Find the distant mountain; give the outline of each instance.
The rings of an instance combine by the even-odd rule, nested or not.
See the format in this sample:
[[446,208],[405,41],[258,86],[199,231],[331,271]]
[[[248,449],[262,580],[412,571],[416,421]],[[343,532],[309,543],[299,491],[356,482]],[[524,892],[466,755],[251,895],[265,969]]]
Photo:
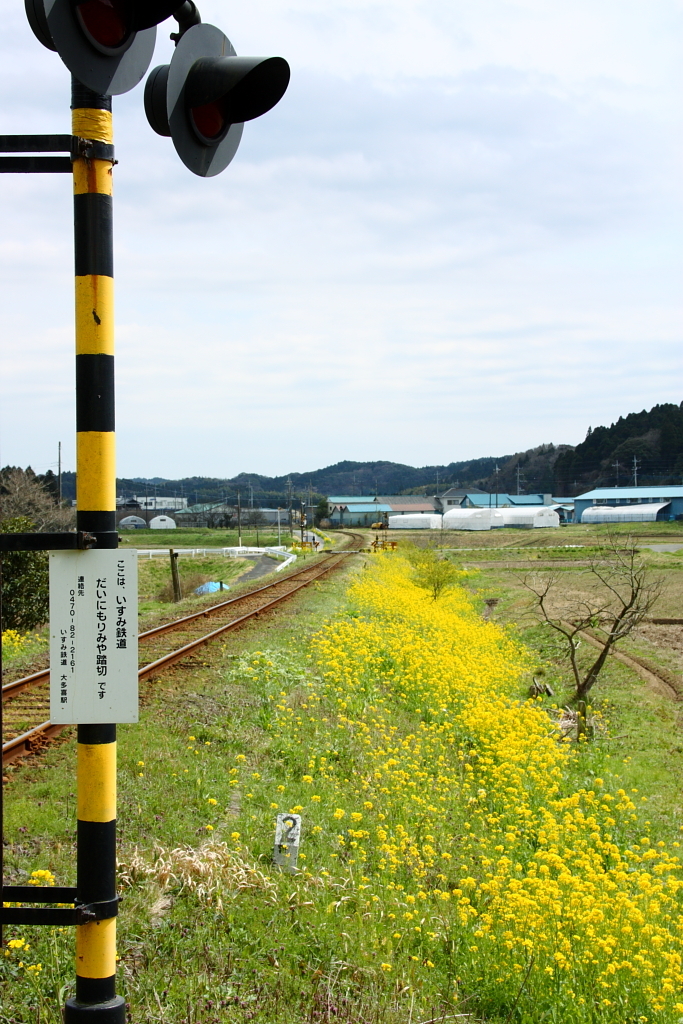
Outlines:
[[[162,478],[122,478],[117,481],[117,493],[128,497],[134,495],[187,496],[189,503],[236,499],[238,490],[244,505],[280,506],[303,499],[317,501],[320,497],[408,493],[433,495],[450,487],[477,487],[486,491],[552,493],[556,496],[572,496],[593,487],[633,484],[636,476],[639,484],[681,482],[683,471],[683,405],[661,404],[648,411],[630,414],[607,427],[588,428],[586,439],[577,446],[544,444],[517,454],[482,458],[418,468],[386,461],[342,461],[322,469],[274,477],[244,472],[232,478],[191,477],[173,480]],[[62,473],[62,494],[67,499],[75,497],[75,472]],[[47,473],[44,483],[52,491],[57,482]]]
[[654,406],[651,410],[630,414],[607,427],[588,428],[585,440],[573,449],[563,452],[557,459],[555,465],[555,492],[572,496],[595,486],[615,486],[675,483],[680,483],[683,472],[683,406],[668,403]]
[[249,503],[253,494],[255,504],[273,505],[289,503],[290,493],[295,500],[311,496],[316,502],[321,496],[338,495],[364,495],[410,493],[435,493],[450,486],[465,486],[492,473],[496,463],[504,464],[510,456],[497,459],[491,457],[443,465],[418,468],[386,461],[368,462],[344,461],[322,469],[276,477],[245,473],[229,479],[193,477],[174,480],[118,479],[117,493],[127,495],[147,493],[168,496],[186,496],[191,503],[218,500],[227,497],[234,500],[239,490],[243,504]]

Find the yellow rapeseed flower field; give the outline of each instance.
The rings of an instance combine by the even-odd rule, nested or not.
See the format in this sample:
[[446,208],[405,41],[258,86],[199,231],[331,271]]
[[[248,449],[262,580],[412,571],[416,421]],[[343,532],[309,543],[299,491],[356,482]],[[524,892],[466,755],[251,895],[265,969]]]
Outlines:
[[[435,602],[411,580],[410,565],[398,555],[381,555],[350,589],[351,613],[329,623],[312,641],[323,683],[309,683],[304,699],[277,691],[272,697],[276,728],[286,749],[301,762],[300,799],[307,804],[311,851],[304,875],[313,893],[342,875],[349,881],[327,906],[327,914],[362,918],[364,941],[380,958],[381,971],[415,985],[439,972],[454,1001],[497,1019],[569,1022],[676,1022],[683,1017],[683,921],[681,917],[681,865],[678,857],[639,825],[632,800],[606,777],[576,790],[569,782],[579,752],[560,737],[547,714],[532,700],[520,699],[521,682],[531,667],[530,656],[512,636],[477,614],[465,589],[459,586]],[[273,672],[255,660],[251,672]]]

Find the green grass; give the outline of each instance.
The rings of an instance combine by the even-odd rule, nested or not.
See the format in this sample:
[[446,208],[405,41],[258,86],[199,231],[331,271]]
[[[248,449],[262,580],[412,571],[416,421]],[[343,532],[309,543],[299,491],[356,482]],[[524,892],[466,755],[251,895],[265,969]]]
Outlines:
[[[238,534],[236,530],[186,528],[181,527],[168,530],[145,529],[120,531],[121,546],[143,548],[226,547],[236,546],[238,542]],[[278,544],[277,528],[268,527],[258,528],[258,546],[274,546]],[[251,528],[242,530],[242,542],[244,546],[257,546],[257,532]],[[282,526],[281,531],[281,544],[288,546],[291,542],[289,531]]]
[[[533,529],[499,528],[488,531],[429,530],[415,531],[394,530],[387,533],[390,539],[400,541],[409,539],[420,546],[463,548],[508,548],[548,547],[579,544],[591,547],[605,543],[611,534],[624,538],[630,536],[642,543],[683,543],[683,522],[663,522],[624,524],[572,524],[555,529]],[[374,537],[375,531],[358,528],[352,528],[366,537],[368,544]]]
[[[222,556],[204,556],[192,557],[180,555],[177,562],[181,586],[181,591],[184,598],[194,598],[194,589],[204,582],[211,580],[232,586],[239,577],[253,568],[254,563],[248,560],[227,558]],[[156,556],[152,558],[138,558],[140,612],[167,610],[173,599],[170,558]]]
[[[413,990],[405,991],[378,968],[394,928],[371,929],[359,905],[344,902],[346,893],[333,835],[313,834],[316,810],[291,761],[293,753],[273,729],[273,698],[286,693],[305,719],[306,691],[319,671],[307,657],[309,637],[332,615],[344,612],[347,572],[304,592],[271,618],[252,624],[143,688],[141,724],[119,727],[119,832],[124,892],[119,931],[120,988],[130,1005],[130,1024],[242,1024],[330,1024],[406,1024],[473,1009],[448,1002],[448,975],[416,968]],[[624,666],[611,660],[594,693],[593,705],[604,726],[577,764],[577,785],[613,771],[646,810],[653,835],[674,840],[680,828],[683,757],[679,707],[658,695]],[[52,746],[42,760],[7,770],[5,863],[7,880],[21,882],[34,870],[50,869],[60,885],[74,881],[75,790],[73,741],[67,739]],[[72,931],[12,927],[5,936],[25,936],[32,950],[20,954],[24,964],[42,964],[42,971],[32,976],[18,966],[19,954],[0,959],[1,1024],[58,1024],[60,1002],[72,990]],[[535,652],[556,694],[545,702],[561,706],[570,696],[569,676],[555,643],[524,615],[518,592],[494,566],[479,573],[472,585],[481,601],[492,594],[501,600],[493,616],[514,629]],[[309,868],[316,882],[281,874],[270,867],[275,802],[284,810],[305,804],[302,868]],[[227,844],[223,864],[210,878],[214,895],[200,892],[194,870],[210,871],[209,856],[213,839]],[[184,883],[162,884],[164,864],[171,862]],[[170,853],[183,845],[197,853],[184,858]],[[350,771],[346,783],[351,801],[357,784]],[[513,1010],[510,1016],[488,1018],[505,1024],[518,1021]]]

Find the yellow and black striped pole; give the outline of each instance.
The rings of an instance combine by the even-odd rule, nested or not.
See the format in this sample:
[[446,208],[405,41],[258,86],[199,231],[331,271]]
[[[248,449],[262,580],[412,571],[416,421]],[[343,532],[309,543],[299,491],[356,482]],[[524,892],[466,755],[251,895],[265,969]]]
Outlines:
[[[74,139],[75,308],[77,428],[77,528],[95,536],[97,549],[118,547],[115,517],[114,348],[112,195],[113,143],[111,97],[94,93],[72,79],[72,132]],[[76,995],[66,1003],[64,1024],[91,1021],[103,1024],[125,1024],[125,1001],[115,992],[116,942],[116,726],[107,724],[78,725],[77,808],[77,901],[81,920],[76,929]]]

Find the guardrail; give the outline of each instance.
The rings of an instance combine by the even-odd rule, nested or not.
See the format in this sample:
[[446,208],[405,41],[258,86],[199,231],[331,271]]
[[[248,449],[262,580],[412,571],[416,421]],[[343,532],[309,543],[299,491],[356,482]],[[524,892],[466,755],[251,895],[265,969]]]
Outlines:
[[[274,547],[256,547],[236,546],[234,547],[212,548],[173,548],[174,552],[180,555],[204,556],[209,555],[220,555],[233,558],[249,555],[267,554],[277,557],[289,557],[286,546]],[[169,547],[154,549],[137,549],[138,557],[147,557],[151,559],[156,556],[168,557]]]

